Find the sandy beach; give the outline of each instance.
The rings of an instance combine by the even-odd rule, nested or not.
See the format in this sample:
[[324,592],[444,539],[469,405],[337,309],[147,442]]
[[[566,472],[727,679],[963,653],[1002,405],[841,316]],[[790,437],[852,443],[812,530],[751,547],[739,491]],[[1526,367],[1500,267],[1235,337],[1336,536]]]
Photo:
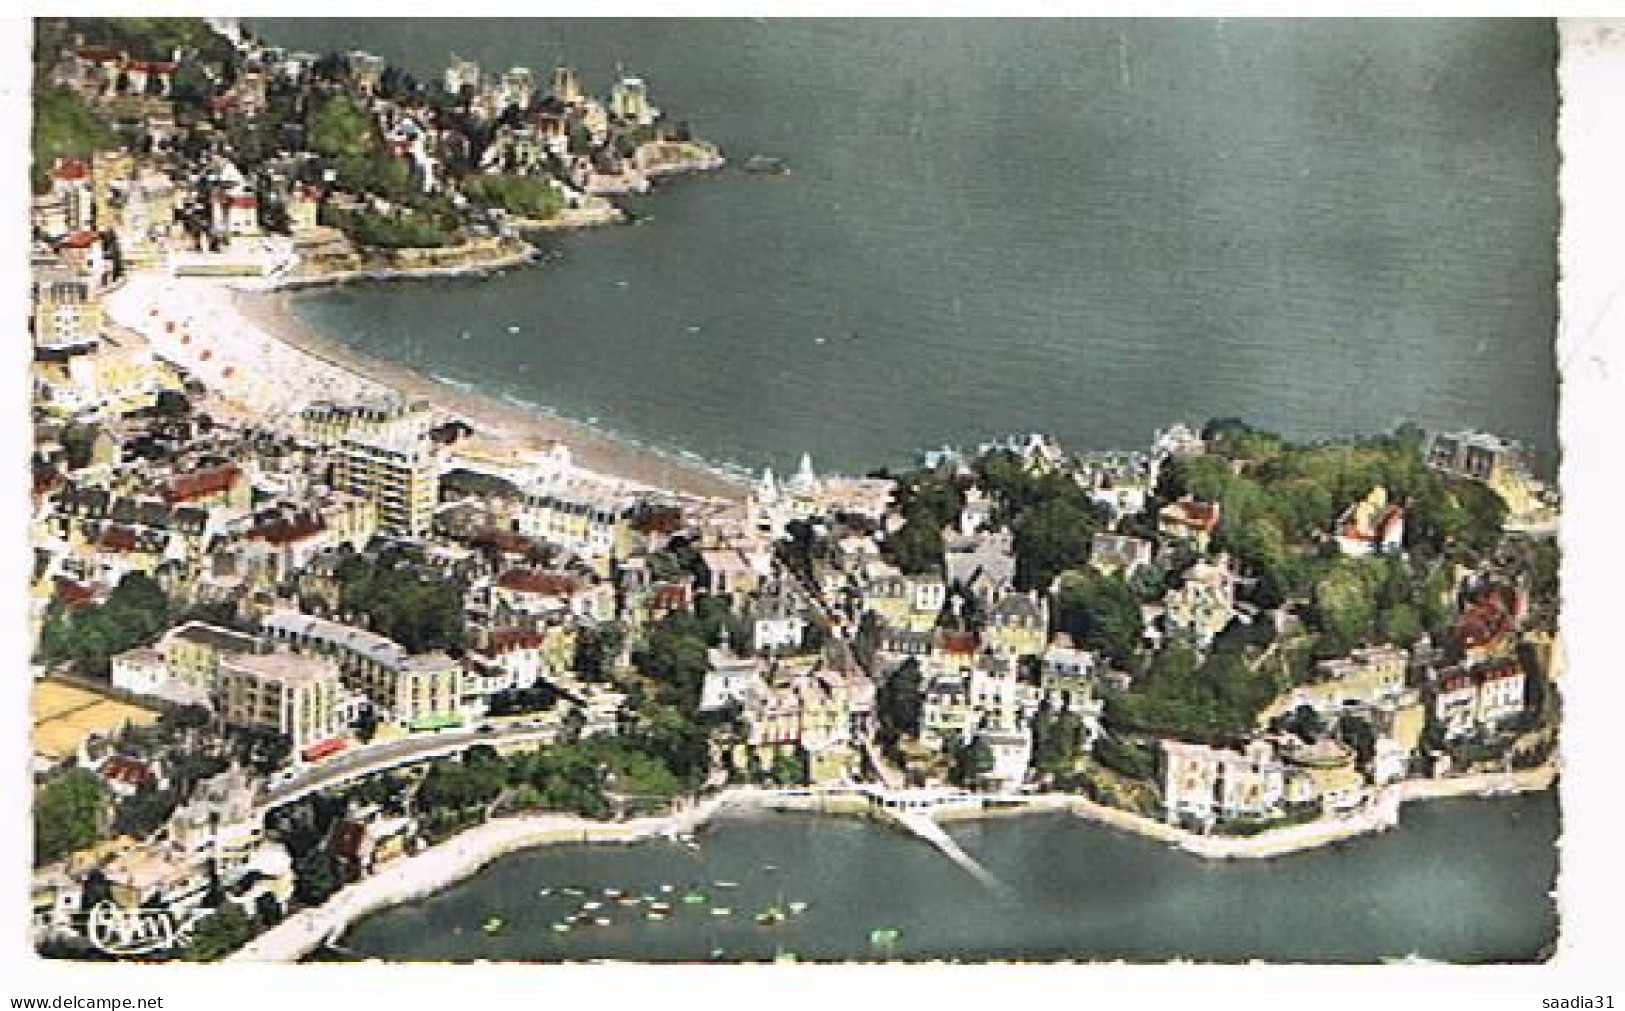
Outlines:
[[589,427],[536,410],[526,409],[453,387],[401,365],[372,359],[322,335],[303,323],[292,310],[289,292],[253,289],[224,279],[171,277],[154,273],[135,275],[106,301],[110,317],[150,342],[155,353],[187,369],[222,399],[226,407],[240,416],[261,418],[274,425],[288,420],[310,402],[323,399],[352,400],[393,392],[430,402],[446,416],[455,417],[510,444],[537,448],[560,441],[569,447],[577,468],[609,479],[696,496],[740,499],[744,485],[695,463],[630,444]]

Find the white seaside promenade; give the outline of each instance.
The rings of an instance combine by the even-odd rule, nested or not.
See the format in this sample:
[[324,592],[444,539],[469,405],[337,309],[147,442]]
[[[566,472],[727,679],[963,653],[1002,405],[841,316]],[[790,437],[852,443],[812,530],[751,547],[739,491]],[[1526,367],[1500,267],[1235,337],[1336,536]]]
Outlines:
[[419,853],[392,863],[379,873],[343,888],[320,907],[299,911],[228,958],[248,962],[292,962],[337,939],[359,918],[399,903],[425,897],[471,875],[502,855],[531,847],[565,843],[626,843],[690,833],[726,808],[872,813],[924,839],[991,887],[999,883],[942,830],[936,820],[1061,809],[1124,831],[1165,842],[1206,859],[1256,859],[1284,856],[1396,827],[1404,802],[1447,797],[1508,794],[1543,790],[1552,787],[1558,769],[1552,764],[1535,769],[1408,781],[1384,788],[1370,804],[1355,813],[1241,837],[1205,836],[1071,794],[982,795],[934,790],[887,790],[858,785],[805,789],[732,788],[666,816],[602,823],[559,813],[493,820]]
[[376,874],[345,887],[320,906],[295,913],[230,956],[227,961],[260,962],[293,962],[341,936],[356,920],[380,909],[429,895],[471,875],[499,857],[523,849],[550,844],[577,843],[624,843],[689,833],[726,806],[749,806],[755,791],[733,790],[688,806],[668,816],[633,819],[623,822],[599,822],[564,814],[549,814],[492,820],[415,855],[395,861]]

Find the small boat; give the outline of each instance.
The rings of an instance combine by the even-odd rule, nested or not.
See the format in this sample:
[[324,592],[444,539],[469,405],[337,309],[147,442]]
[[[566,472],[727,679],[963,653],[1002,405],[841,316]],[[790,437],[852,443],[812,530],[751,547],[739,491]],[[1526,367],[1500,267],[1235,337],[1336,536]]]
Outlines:
[[732,912],[731,908],[727,907],[715,907],[711,909],[711,914],[714,916],[729,916]]
[[872,945],[881,946],[889,946],[896,943],[900,936],[900,930],[893,928],[876,928],[870,931],[869,940]]
[[755,174],[781,175],[788,174],[789,170],[782,159],[772,157],[760,154],[754,154],[745,161],[741,167],[744,172]]
[[559,922],[551,925],[551,929],[557,933],[568,933],[573,929],[571,924],[564,922]]
[[551,888],[543,887],[538,892],[539,897],[548,897],[552,892]]
[[520,327],[516,325],[512,325],[507,328],[507,332],[510,334],[516,334],[520,332]]
[[803,912],[808,908],[808,903],[802,901],[790,902],[788,908],[790,913],[794,915],[798,915]]
[[708,899],[704,893],[697,891],[692,891],[683,895],[682,900],[683,903],[692,905],[705,903]]
[[602,893],[606,898],[613,899],[618,899],[626,893],[618,889],[610,888],[603,888]]
[[646,914],[646,919],[650,921],[664,921],[668,915],[665,913],[651,911]]
[[501,930],[504,924],[502,918],[493,916],[487,919],[482,925],[482,930],[488,935],[497,933]]
[[584,894],[584,893],[581,889],[572,887],[563,887],[560,892],[573,897],[578,897]]
[[602,927],[610,926],[613,922],[608,918],[600,917],[594,921],[597,926]]
[[738,887],[738,883],[730,881],[719,881],[721,880],[713,882],[714,887],[721,889],[732,889]]
[[590,911],[599,909],[602,907],[602,903],[597,901],[587,901],[583,903],[581,909]]
[[724,950],[720,948],[711,949],[710,958],[715,960],[723,958],[725,954]]
[[772,907],[756,916],[756,922],[760,925],[767,926],[776,925],[784,921],[785,917],[785,913],[777,907]]
[[660,892],[669,894],[675,890],[675,886],[668,884],[663,884],[658,887]]
[[617,900],[620,905],[625,906],[637,906],[642,900],[635,896],[624,896]]
[[664,915],[670,913],[672,908],[668,903],[660,902],[652,902],[649,906],[650,912]]
[[780,950],[775,953],[774,962],[782,964],[794,964],[798,962],[798,957],[791,951]]

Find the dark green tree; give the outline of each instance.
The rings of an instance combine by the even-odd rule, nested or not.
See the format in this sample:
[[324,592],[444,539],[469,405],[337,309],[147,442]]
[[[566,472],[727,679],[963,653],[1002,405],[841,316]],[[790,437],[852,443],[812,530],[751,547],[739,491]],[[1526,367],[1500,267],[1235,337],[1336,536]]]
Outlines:
[[88,770],[72,768],[50,779],[36,790],[34,798],[34,845],[36,866],[52,862],[93,844],[103,836],[108,820],[108,797],[98,777]]

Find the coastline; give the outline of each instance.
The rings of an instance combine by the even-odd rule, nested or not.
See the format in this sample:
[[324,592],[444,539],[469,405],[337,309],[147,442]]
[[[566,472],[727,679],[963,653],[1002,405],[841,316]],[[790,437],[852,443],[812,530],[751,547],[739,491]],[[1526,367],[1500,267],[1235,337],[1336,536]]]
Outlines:
[[623,822],[598,822],[572,815],[544,814],[495,820],[476,826],[419,853],[393,862],[383,871],[347,885],[321,905],[296,912],[227,957],[224,961],[292,963],[341,936],[358,920],[382,909],[428,896],[473,875],[498,858],[522,850],[548,845],[609,843],[627,844],[692,832],[726,807],[749,808],[756,802],[756,790],[738,789],[726,791],[667,816],[639,818]]
[[[669,816],[600,823],[571,815],[543,814],[486,822],[345,887],[322,905],[297,912],[231,955],[227,961],[293,962],[343,935],[357,920],[392,906],[424,898],[476,874],[500,857],[531,848],[563,844],[626,844],[691,832],[726,810],[801,812],[846,817],[874,817],[873,809],[847,789],[793,795],[736,786]],[[1554,787],[1558,769],[1549,765],[1537,769],[1404,782],[1385,789],[1372,806],[1353,815],[1329,818],[1243,837],[1205,836],[1071,794],[1038,795],[994,807],[959,806],[932,820],[948,822],[1060,811],[1106,827],[1164,843],[1203,860],[1267,859],[1288,856],[1396,828],[1405,803],[1464,796],[1494,797],[1542,791]]]
[[[317,275],[246,284],[210,278],[172,278],[156,273],[137,274],[106,303],[111,318],[148,341],[156,354],[185,368],[220,398],[225,409],[245,417],[276,417],[321,396],[352,397],[391,391],[428,403],[509,444],[538,449],[559,441],[569,447],[576,468],[604,480],[705,498],[737,500],[745,496],[745,483],[697,461],[686,460],[533,407],[512,404],[488,395],[456,387],[401,364],[373,358],[319,332],[300,319],[292,306],[293,292],[286,288],[360,280],[346,275]],[[435,269],[433,276],[459,276],[501,268],[482,266]],[[420,269],[373,273],[387,278],[432,276]]]

